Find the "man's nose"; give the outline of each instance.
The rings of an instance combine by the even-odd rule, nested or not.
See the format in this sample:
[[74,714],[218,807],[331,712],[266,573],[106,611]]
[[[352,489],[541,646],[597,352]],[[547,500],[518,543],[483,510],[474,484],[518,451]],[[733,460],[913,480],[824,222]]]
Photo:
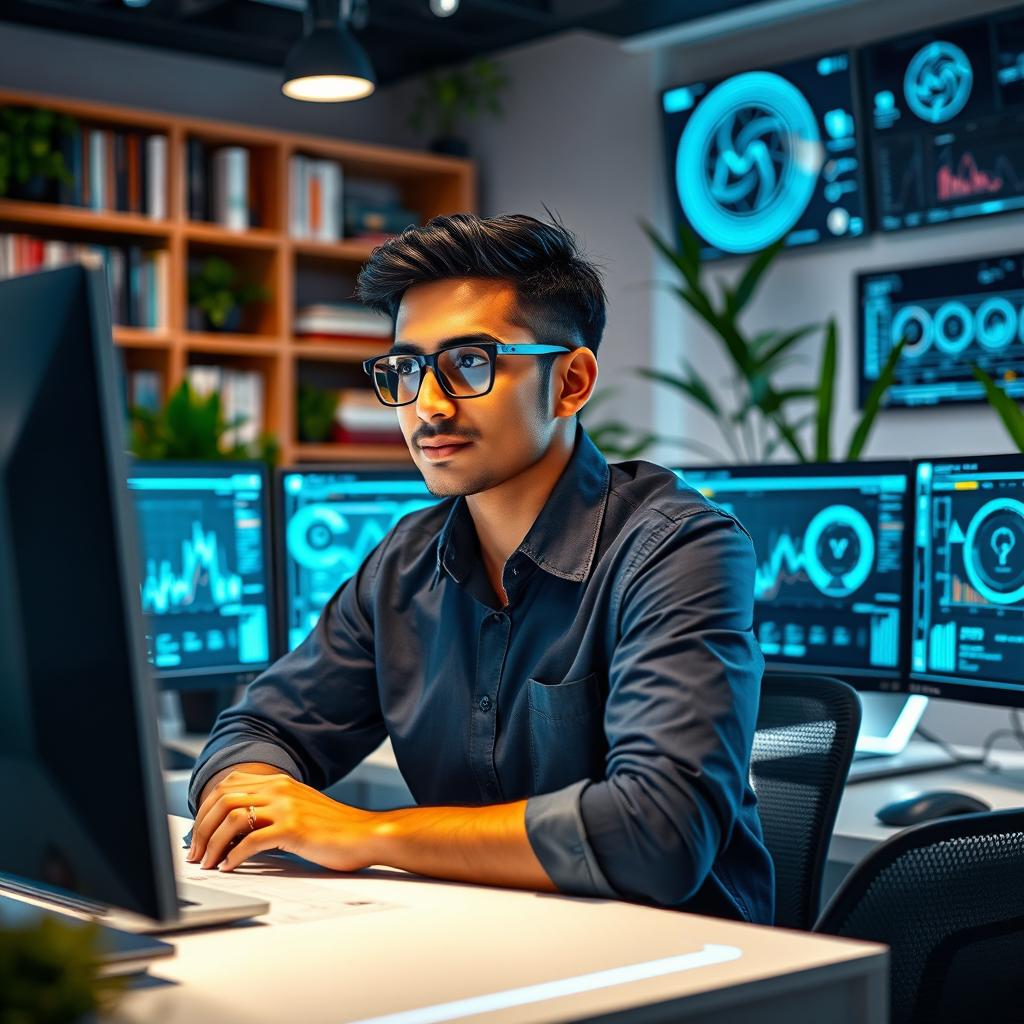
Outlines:
[[455,406],[453,400],[443,391],[437,378],[436,372],[430,367],[424,367],[420,390],[416,403],[417,417],[426,422],[436,418],[449,419],[453,417],[455,412]]

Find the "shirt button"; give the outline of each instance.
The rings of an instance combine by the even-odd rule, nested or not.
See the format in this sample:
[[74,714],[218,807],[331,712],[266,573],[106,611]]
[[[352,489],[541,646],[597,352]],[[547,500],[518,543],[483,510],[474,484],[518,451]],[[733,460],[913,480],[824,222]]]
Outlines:
[[519,568],[517,567],[513,567],[512,571],[512,575],[514,576],[518,576],[519,574]]
[[485,713],[489,711],[492,705],[491,699],[485,695],[480,700],[478,704],[481,711]]

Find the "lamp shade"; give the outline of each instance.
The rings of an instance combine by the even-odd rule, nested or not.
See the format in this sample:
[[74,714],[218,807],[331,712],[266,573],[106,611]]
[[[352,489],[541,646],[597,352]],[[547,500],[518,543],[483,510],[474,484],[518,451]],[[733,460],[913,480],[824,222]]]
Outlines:
[[317,25],[291,48],[285,60],[282,92],[294,99],[316,102],[338,102],[355,100],[369,96],[376,88],[376,76],[368,55],[342,23],[331,25]]

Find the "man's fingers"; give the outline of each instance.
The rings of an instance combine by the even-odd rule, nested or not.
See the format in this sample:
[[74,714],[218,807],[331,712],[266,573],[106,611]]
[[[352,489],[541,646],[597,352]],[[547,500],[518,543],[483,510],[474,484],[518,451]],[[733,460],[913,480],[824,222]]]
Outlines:
[[192,842],[187,858],[190,862],[202,858],[211,837],[227,817],[238,808],[247,808],[251,805],[265,803],[265,799],[254,793],[234,791],[224,793],[213,802],[202,816],[197,816],[193,828]]
[[202,858],[201,867],[206,868],[211,867],[219,863],[239,837],[248,835],[251,831],[248,809],[239,807],[228,811],[221,822],[211,835]]
[[279,848],[278,829],[271,827],[258,828],[244,837],[229,851],[219,867],[220,871],[231,871],[248,859],[260,853]]
[[197,837],[202,836],[204,843],[207,836],[219,823],[219,818],[207,826],[206,820],[212,810],[226,794],[243,792],[255,797],[256,792],[265,786],[268,781],[280,778],[283,773],[253,773],[242,771],[233,771],[212,789],[198,809],[193,823],[193,840],[187,856],[187,860],[195,860],[203,852],[197,844]]

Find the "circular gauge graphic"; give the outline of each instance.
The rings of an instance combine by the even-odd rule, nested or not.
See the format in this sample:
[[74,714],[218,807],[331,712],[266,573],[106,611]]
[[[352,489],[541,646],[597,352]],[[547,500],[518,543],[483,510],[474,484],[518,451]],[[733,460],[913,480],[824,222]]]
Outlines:
[[972,519],[965,534],[963,555],[966,574],[971,584],[985,599],[994,604],[1005,605],[1016,603],[1024,599],[1024,503],[1012,498],[1000,498],[988,502],[979,509]]
[[341,539],[349,530],[348,522],[342,515],[328,506],[312,504],[298,510],[287,525],[286,540],[289,553],[294,560],[306,569],[321,570],[334,568],[345,555]]
[[947,354],[960,354],[974,339],[975,326],[973,314],[964,303],[954,300],[943,304],[936,313],[933,321],[936,346]]
[[891,336],[894,346],[902,337],[907,339],[901,358],[915,358],[921,356],[931,347],[934,337],[932,318],[926,310],[919,306],[903,306],[896,314],[892,321]]
[[818,512],[808,525],[803,541],[804,563],[808,576],[813,585],[826,596],[837,597],[847,596],[860,588],[867,579],[874,564],[875,544],[871,527],[862,513],[852,507],[844,505],[833,505]]
[[676,184],[679,200],[691,225],[709,244],[725,252],[743,253],[762,249],[783,237],[796,225],[814,195],[824,151],[814,112],[800,91],[784,78],[770,72],[748,72],[729,79],[712,89],[696,109],[681,135],[676,158]]
[[1018,325],[1016,309],[1006,299],[997,296],[985,300],[978,308],[975,315],[975,333],[981,345],[990,350],[1000,350],[1011,342],[1016,334]]
[[904,93],[910,109],[921,119],[933,124],[945,122],[961,112],[969,99],[973,83],[973,70],[967,55],[955,44],[945,41],[935,41],[921,48],[910,61],[904,79]]

